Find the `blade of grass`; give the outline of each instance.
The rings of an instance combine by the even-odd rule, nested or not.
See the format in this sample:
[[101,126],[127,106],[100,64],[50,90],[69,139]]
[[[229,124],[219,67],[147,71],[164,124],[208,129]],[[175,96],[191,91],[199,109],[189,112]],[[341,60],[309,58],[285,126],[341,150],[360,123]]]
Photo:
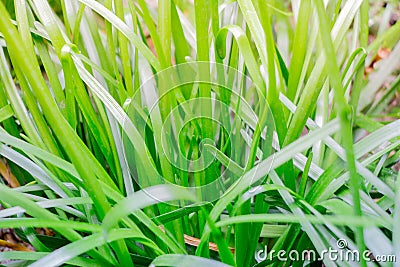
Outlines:
[[[265,176],[270,170],[280,166],[289,160],[293,155],[306,149],[314,143],[317,139],[322,139],[339,130],[339,125],[337,120],[333,120],[322,128],[312,132],[289,145],[285,147],[281,150],[265,159],[256,166],[244,174],[241,179],[231,186],[231,189],[226,192],[223,198],[218,201],[213,209],[210,213],[210,219],[215,221],[219,216],[227,205],[239,194],[247,188]],[[205,228],[202,235],[201,242],[196,252],[196,255],[202,255],[205,241],[208,238],[209,232],[208,228]],[[254,213],[252,216],[256,216]]]
[[150,266],[153,267],[160,266],[183,267],[187,267],[195,265],[201,266],[220,267],[227,267],[232,266],[217,261],[203,258],[190,255],[169,254],[167,255],[163,255],[158,257],[154,260],[152,262]]
[[[329,58],[330,55],[334,55],[334,48],[331,37],[325,11],[322,2],[318,0],[314,1],[317,12],[321,28],[321,34],[320,36],[327,60],[327,71],[330,77],[330,82],[333,88],[336,101],[336,108],[340,123],[343,142],[346,152],[346,156],[347,166],[350,173],[350,184],[352,192],[354,208],[354,214],[357,216],[362,216],[359,191],[361,187],[361,180],[357,173],[354,154],[353,145],[351,118],[351,111],[344,97],[344,93],[340,78],[340,74],[336,59],[336,57]],[[359,226],[356,230],[356,241],[359,251],[364,251],[365,247],[363,235],[363,228]],[[365,258],[361,260],[361,266],[366,266]]]
[[60,265],[71,259],[73,259],[78,256],[94,248],[113,241],[124,239],[132,238],[145,245],[151,247],[156,248],[154,243],[148,239],[143,239],[142,236],[137,234],[136,232],[129,229],[116,229],[109,232],[106,240],[103,233],[96,233],[69,244],[45,256],[31,265],[33,267],[43,266],[45,264],[51,266],[55,266]]
[[58,137],[63,140],[69,140],[69,142],[64,143],[65,149],[69,154],[88,186],[86,188],[95,201],[96,205],[96,209],[100,217],[108,210],[109,206],[104,194],[101,189],[97,184],[97,179],[93,179],[93,176],[87,168],[87,163],[93,160],[88,154],[87,148],[83,145],[82,141],[78,138],[65,120],[57,106],[48,89],[42,76],[38,64],[30,61],[29,54],[24,46],[20,46],[23,42],[19,36],[15,27],[11,25],[9,16],[2,3],[0,6],[0,12],[2,15],[0,21],[0,27],[8,46],[11,55],[19,65],[24,74],[29,81],[44,112],[49,123],[52,127]]

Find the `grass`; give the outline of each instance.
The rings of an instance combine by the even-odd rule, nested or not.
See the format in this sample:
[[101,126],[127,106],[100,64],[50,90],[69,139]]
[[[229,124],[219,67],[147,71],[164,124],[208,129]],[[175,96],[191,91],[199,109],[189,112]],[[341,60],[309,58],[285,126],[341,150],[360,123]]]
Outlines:
[[[7,164],[7,175],[2,172],[0,187],[0,228],[11,228],[36,251],[0,251],[0,263],[24,266],[265,266],[379,266],[368,258],[360,256],[359,260],[337,259],[289,259],[283,264],[282,255],[313,253],[321,255],[330,250],[368,252],[371,257],[394,256],[381,266],[397,266],[400,259],[400,228],[397,222],[400,215],[400,181],[398,173],[400,137],[398,98],[399,86],[400,22],[389,23],[390,18],[398,13],[399,3],[391,0],[384,6],[375,1],[323,1],[319,0],[285,1],[240,0],[236,1],[197,0],[192,1],[162,0],[155,6],[146,1],[94,0],[61,1],[17,0],[13,4],[0,2],[0,154]],[[56,233],[52,236],[37,234],[36,228],[49,228]],[[376,57],[383,51],[389,51],[387,59]]]

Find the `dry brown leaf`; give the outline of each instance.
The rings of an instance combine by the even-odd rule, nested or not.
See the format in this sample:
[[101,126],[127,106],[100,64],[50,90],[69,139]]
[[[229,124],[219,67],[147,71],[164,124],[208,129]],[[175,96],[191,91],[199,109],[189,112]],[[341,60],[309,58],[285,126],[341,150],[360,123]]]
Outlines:
[[15,251],[21,251],[32,252],[34,251],[20,244],[16,243],[9,242],[2,239],[0,239],[0,247],[6,247]]
[[370,64],[370,65],[365,68],[365,75],[367,76],[372,72],[374,71],[375,67],[374,67],[376,63],[382,60],[387,58],[390,54],[391,50],[387,48],[379,48],[379,49],[377,52],[377,53]]
[[1,158],[0,161],[0,173],[3,178],[11,188],[15,188],[20,186],[20,184],[16,178],[11,171],[9,167],[6,162],[4,162]]
[[[185,244],[190,245],[196,247],[198,247],[200,243],[200,239],[184,234],[184,236]],[[211,242],[209,242],[209,249],[213,251],[218,252],[218,247],[215,243]],[[165,230],[163,226],[159,226],[160,229],[165,232]],[[234,248],[230,247],[229,248],[232,253],[234,253]]]

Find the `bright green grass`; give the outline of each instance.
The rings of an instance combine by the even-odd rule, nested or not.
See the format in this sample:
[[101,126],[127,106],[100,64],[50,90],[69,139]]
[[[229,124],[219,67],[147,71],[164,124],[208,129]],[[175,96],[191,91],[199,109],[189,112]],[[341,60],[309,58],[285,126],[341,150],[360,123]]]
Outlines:
[[[260,0],[219,1],[215,0],[159,0],[156,8],[145,0],[127,1],[62,0],[58,3],[41,0],[15,0],[13,5],[0,3],[0,153],[22,186],[12,189],[0,183],[0,228],[12,228],[35,248],[36,252],[0,252],[0,261],[14,260],[16,265],[47,266],[69,265],[85,266],[308,266],[307,260],[282,262],[278,252],[285,253],[310,251],[320,254],[345,242],[348,250],[369,251],[375,257],[393,255],[400,262],[400,178],[393,166],[399,162],[400,132],[399,108],[388,108],[393,98],[399,91],[400,23],[389,24],[390,17],[400,8],[398,1],[390,1],[384,8],[375,1],[349,0],[264,1]],[[358,262],[334,261],[324,257],[324,266],[377,266],[361,256]],[[381,48],[391,50],[388,58],[378,62],[367,77],[365,71]],[[34,231],[34,227],[47,227],[57,232],[55,237],[41,236]],[[381,266],[400,266],[399,263],[387,262]],[[270,252],[257,260],[265,248]],[[374,41],[369,40],[370,28]]]

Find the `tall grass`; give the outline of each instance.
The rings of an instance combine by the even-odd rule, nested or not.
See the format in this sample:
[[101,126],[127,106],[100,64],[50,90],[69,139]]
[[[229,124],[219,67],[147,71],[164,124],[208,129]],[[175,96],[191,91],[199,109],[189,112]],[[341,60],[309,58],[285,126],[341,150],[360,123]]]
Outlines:
[[[366,0],[330,1],[315,0],[291,1],[240,0],[236,1],[199,0],[189,1],[160,0],[156,6],[146,1],[86,0],[51,2],[40,0],[15,0],[13,5],[0,4],[0,153],[21,186],[12,188],[0,183],[0,228],[14,228],[18,235],[34,247],[35,252],[13,251],[0,253],[0,260],[15,265],[46,266],[70,265],[89,266],[303,266],[315,264],[329,266],[379,266],[370,260],[393,255],[390,262],[381,262],[381,266],[399,266],[400,258],[400,185],[398,175],[400,125],[398,104],[400,45],[400,23],[389,24],[389,18],[400,8],[396,0],[379,7]],[[333,248],[342,252],[360,251],[359,259],[338,258],[290,259],[282,263],[282,255],[323,254]],[[56,236],[42,236],[34,228],[51,228]],[[382,51],[391,51],[385,60],[376,56]],[[379,22],[379,31],[370,32],[375,26]],[[372,258],[362,257],[364,250]]]

